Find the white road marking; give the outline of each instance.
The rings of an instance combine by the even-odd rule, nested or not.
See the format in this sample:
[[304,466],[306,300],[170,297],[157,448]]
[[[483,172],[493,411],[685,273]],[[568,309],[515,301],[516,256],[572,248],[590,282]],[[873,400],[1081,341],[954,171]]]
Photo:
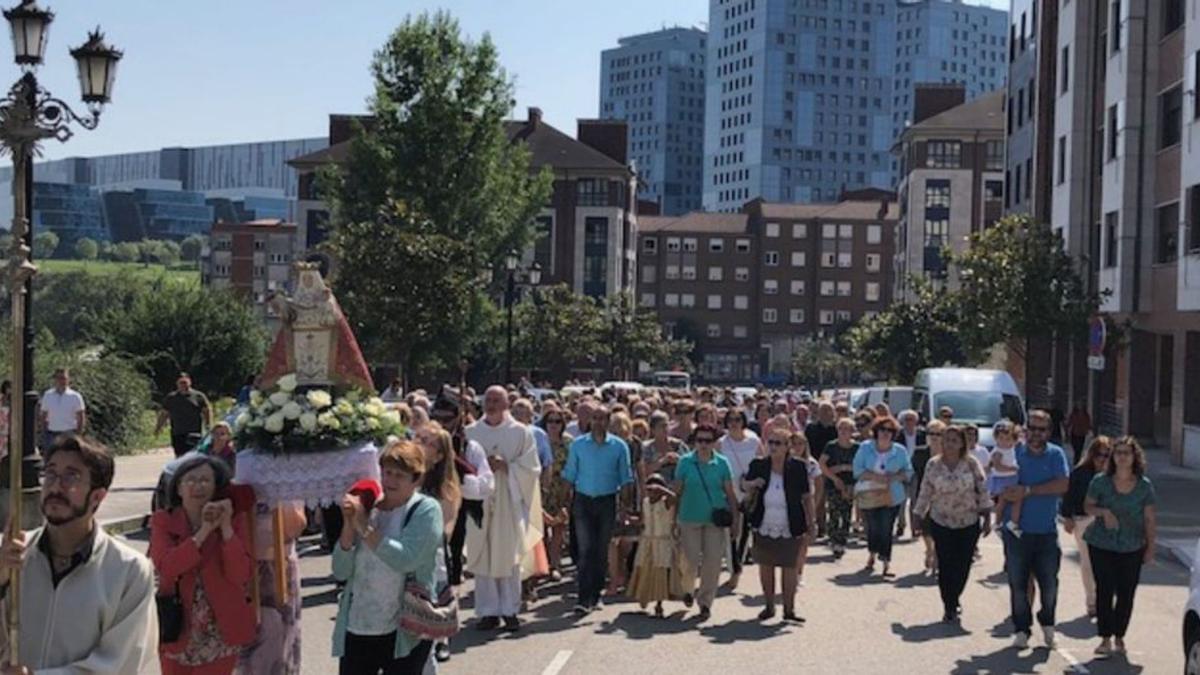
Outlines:
[[542,675],[557,675],[565,666],[573,654],[572,650],[560,650],[542,672]]
[[1080,675],[1087,675],[1091,672],[1087,667],[1083,665],[1066,650],[1060,647],[1059,647],[1054,650],[1067,661],[1070,666],[1070,672]]

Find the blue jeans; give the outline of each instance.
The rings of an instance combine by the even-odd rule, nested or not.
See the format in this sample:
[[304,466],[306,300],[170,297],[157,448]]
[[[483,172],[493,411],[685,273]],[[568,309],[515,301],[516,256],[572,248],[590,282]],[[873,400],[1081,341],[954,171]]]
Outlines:
[[890,506],[863,510],[866,527],[868,542],[868,551],[877,555],[882,562],[890,562],[892,556],[893,536],[893,527],[901,506]]
[[598,603],[606,581],[608,551],[616,517],[616,495],[593,497],[575,493],[572,506],[572,520],[575,528],[579,558],[577,562],[578,603],[586,607],[593,607]]
[[1061,556],[1057,532],[1049,534],[1033,534],[1026,531],[1021,537],[1017,537],[1007,530],[1001,529],[1005,555],[1005,570],[1010,588],[1011,612],[1015,632],[1030,634],[1033,618],[1028,588],[1031,575],[1035,578],[1040,594],[1041,608],[1037,616],[1039,625],[1051,627],[1055,625],[1055,617]]

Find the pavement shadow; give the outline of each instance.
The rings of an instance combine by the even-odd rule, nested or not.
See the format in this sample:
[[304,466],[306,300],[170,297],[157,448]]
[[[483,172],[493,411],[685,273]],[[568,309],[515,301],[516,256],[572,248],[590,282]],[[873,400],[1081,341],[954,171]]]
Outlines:
[[1077,639],[1089,639],[1096,638],[1098,634],[1096,626],[1090,618],[1085,614],[1074,619],[1068,622],[1061,622],[1056,625],[1056,629],[1060,634]]
[[898,622],[893,622],[891,626],[891,632],[905,642],[916,643],[922,643],[940,639],[950,639],[970,635],[970,631],[966,630],[959,622],[949,623],[940,621],[929,624],[906,626]]
[[332,575],[328,575],[320,577],[301,577],[301,588],[308,588],[335,584],[337,582]]
[[1081,665],[1090,673],[1094,675],[1119,674],[1124,675],[1141,673],[1145,670],[1143,666],[1130,663],[1125,655],[1116,654],[1106,658],[1095,658]]
[[864,568],[854,572],[840,574],[831,577],[831,581],[837,586],[852,587],[857,587],[869,585],[877,585],[892,584],[896,582],[892,579],[887,579],[878,574],[870,572]]
[[497,640],[519,640],[529,636],[550,633],[555,633],[574,628],[576,624],[573,616],[565,615],[557,618],[523,622],[518,630],[514,631],[502,630],[495,630],[483,631],[476,628],[476,622],[472,621],[463,625],[461,630],[451,641],[452,653],[461,653],[473,647],[479,647]]
[[1010,647],[1005,647],[990,654],[973,656],[968,659],[961,659],[956,662],[956,667],[951,671],[952,675],[975,675],[979,673],[1034,673],[1036,667],[1044,664],[1050,659],[1050,651],[1043,648],[1031,650],[1019,651]]
[[324,605],[337,604],[340,590],[334,588],[322,592],[306,595],[302,599],[302,609],[308,609]]
[[682,620],[687,615],[682,610],[662,618],[657,618],[645,612],[621,612],[614,620],[601,622],[594,633],[601,635],[623,634],[626,638],[634,640],[644,640],[665,635],[693,632],[695,628],[694,622]]
[[[755,620],[737,620],[718,625],[709,625],[701,626],[699,632],[711,642],[715,644],[729,644],[767,640],[779,634],[786,628],[793,624],[787,624],[782,622],[766,623]],[[698,624],[693,620],[683,624],[693,627]]]
[[922,587],[933,587],[937,585],[937,581],[936,577],[921,571],[898,578],[893,583],[894,587],[904,589]]

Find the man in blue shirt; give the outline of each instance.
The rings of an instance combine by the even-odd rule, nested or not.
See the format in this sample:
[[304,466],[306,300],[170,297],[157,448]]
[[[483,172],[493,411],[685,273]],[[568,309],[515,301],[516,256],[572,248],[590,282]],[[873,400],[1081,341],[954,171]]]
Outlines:
[[573,486],[572,518],[575,529],[579,556],[578,573],[578,602],[574,611],[581,616],[595,610],[606,581],[607,554],[616,517],[617,495],[624,486],[633,482],[628,445],[623,440],[607,433],[610,411],[604,406],[597,405],[591,410],[590,433],[575,440],[570,447],[567,460],[561,477]]
[[1055,618],[1061,551],[1058,543],[1057,516],[1061,497],[1069,487],[1069,470],[1066,456],[1061,447],[1048,442],[1052,424],[1050,414],[1043,410],[1033,410],[1029,415],[1027,444],[1017,449],[1018,478],[1019,484],[1008,489],[1005,495],[1010,499],[1021,499],[1020,537],[1005,528],[1001,530],[1005,553],[1005,568],[1010,589],[1012,619],[1014,626],[1014,646],[1021,650],[1028,645],[1033,620],[1030,590],[1030,576],[1034,577],[1041,592],[1041,609],[1037,616],[1047,647],[1053,649],[1055,637]]
[[517,421],[529,427],[534,436],[537,451],[543,474],[553,469],[554,460],[551,446],[548,435],[541,427],[534,424],[534,411],[532,402],[527,399],[519,399],[512,403],[511,414]]

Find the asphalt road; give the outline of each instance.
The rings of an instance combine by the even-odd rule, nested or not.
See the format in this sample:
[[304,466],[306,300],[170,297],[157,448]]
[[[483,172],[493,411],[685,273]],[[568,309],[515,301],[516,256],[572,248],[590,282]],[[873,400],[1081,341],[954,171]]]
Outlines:
[[[1182,566],[1161,560],[1144,570],[1128,637],[1128,658],[1094,659],[1095,627],[1086,617],[1079,568],[1072,543],[1065,537],[1058,606],[1059,638],[1057,649],[1047,651],[1036,633],[1030,648],[1019,652],[1010,646],[1009,603],[999,540],[994,536],[981,541],[982,559],[975,564],[963,602],[962,627],[940,624],[941,606],[935,580],[922,574],[922,544],[906,539],[896,547],[894,567],[899,577],[889,582],[862,572],[866,552],[856,545],[837,563],[823,546],[814,546],[797,610],[808,622],[802,626],[783,625],[778,619],[762,623],[755,618],[762,606],[756,567],[748,568],[736,593],[719,596],[711,620],[702,625],[679,603],[669,603],[665,620],[646,615],[632,602],[619,598],[581,621],[571,616],[573,584],[567,582],[545,588],[544,596],[523,615],[525,622],[518,633],[481,633],[468,624],[452,643],[454,658],[439,671],[448,674],[559,675],[602,673],[651,673],[655,675],[745,672],[786,673],[1177,673],[1182,671],[1181,622],[1189,575]],[[328,655],[337,595],[329,575],[329,560],[307,541],[302,554],[304,673],[336,673],[336,664]],[[466,619],[471,620],[469,592],[464,605]]]

